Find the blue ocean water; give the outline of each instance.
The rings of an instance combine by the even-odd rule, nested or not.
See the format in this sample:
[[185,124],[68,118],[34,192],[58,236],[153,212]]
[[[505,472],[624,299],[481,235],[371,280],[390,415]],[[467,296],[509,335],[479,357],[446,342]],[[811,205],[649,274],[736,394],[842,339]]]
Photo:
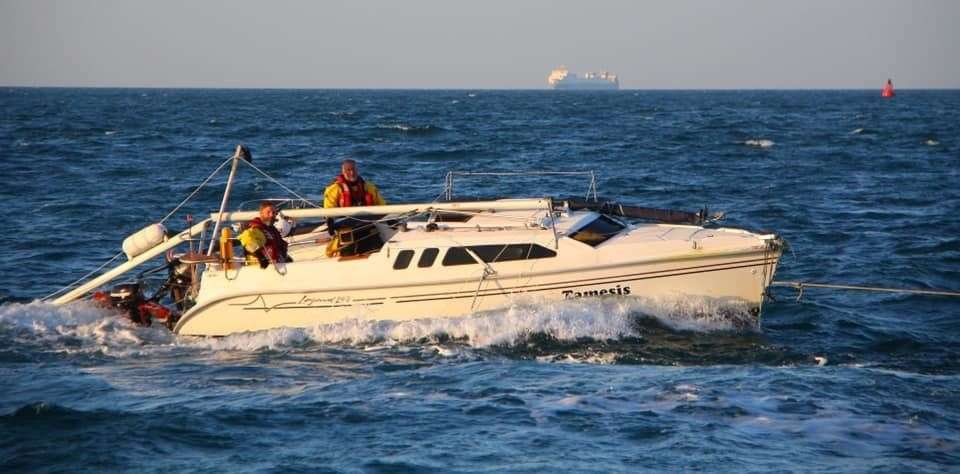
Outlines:
[[[392,472],[625,472],[665,470],[851,472],[960,471],[960,299],[808,289],[798,302],[794,290],[780,289],[764,310],[762,332],[740,332],[709,318],[677,320],[622,302],[585,301],[512,309],[463,319],[391,323],[356,320],[304,330],[278,330],[213,339],[176,338],[160,327],[140,328],[84,303],[62,308],[35,302],[115,255],[124,237],[164,215],[242,143],[252,148],[255,164],[300,192],[318,197],[345,157],[358,159],[362,172],[394,202],[429,200],[439,195],[446,171],[596,170],[601,194],[646,206],[727,211],[727,225],[777,231],[791,243],[776,279],[960,290],[960,91],[901,90],[894,100],[880,100],[878,91],[627,91],[621,92],[68,89],[0,89],[0,190],[8,216],[0,236],[5,266],[0,279],[0,471],[145,470]],[[458,181],[460,191],[480,195],[571,195],[585,192],[585,182],[549,178]],[[234,202],[284,195],[274,184],[246,170],[235,192]],[[198,216],[218,206],[223,175],[172,223],[179,229],[187,212]]]

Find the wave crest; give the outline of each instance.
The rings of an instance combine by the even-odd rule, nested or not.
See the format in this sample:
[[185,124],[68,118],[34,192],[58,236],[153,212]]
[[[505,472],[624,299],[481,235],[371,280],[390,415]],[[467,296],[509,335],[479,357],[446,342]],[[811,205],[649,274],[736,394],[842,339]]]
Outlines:
[[142,328],[117,313],[86,301],[61,306],[35,301],[28,303],[16,303],[0,306],[0,340],[13,339],[13,344],[31,346],[36,350],[69,353],[101,353],[106,355],[123,356],[140,351],[144,345],[170,342],[174,337],[163,327]]
[[0,306],[0,339],[12,339],[15,344],[40,345],[47,351],[74,353],[100,353],[111,356],[139,355],[143,353],[184,349],[253,351],[316,344],[333,344],[364,347],[408,344],[432,346],[450,341],[476,348],[524,346],[533,338],[572,342],[585,340],[606,341],[643,336],[643,327],[636,322],[644,318],[653,318],[670,330],[699,332],[740,331],[756,322],[747,312],[729,311],[726,305],[699,299],[658,301],[641,299],[597,299],[554,302],[519,300],[509,308],[457,318],[422,319],[403,321],[370,320],[357,318],[306,328],[283,328],[219,337],[176,337],[161,327],[141,328],[120,315],[87,302],[59,306],[38,302]]
[[446,131],[444,128],[429,124],[427,125],[412,125],[404,123],[397,123],[393,124],[378,124],[375,128],[383,130],[397,132],[408,135],[432,135],[442,133]]
[[749,139],[744,142],[745,145],[750,146],[761,148],[769,148],[775,145],[775,143],[773,140],[765,139]]
[[205,343],[216,349],[252,350],[310,343],[338,344],[355,346],[409,344],[430,344],[440,341],[461,341],[474,348],[484,348],[523,345],[535,334],[559,341],[598,340],[602,341],[636,337],[643,334],[636,321],[645,317],[655,319],[672,331],[704,332],[756,330],[757,319],[747,311],[732,308],[728,302],[710,301],[696,298],[663,300],[639,299],[611,299],[550,302],[518,301],[509,308],[457,318],[420,319],[404,321],[353,319],[301,329],[285,328],[227,336],[219,339],[207,338]]

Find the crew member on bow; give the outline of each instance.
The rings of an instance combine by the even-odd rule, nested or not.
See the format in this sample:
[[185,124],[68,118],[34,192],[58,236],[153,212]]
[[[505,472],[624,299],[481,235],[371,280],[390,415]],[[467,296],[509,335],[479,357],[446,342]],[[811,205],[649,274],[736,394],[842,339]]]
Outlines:
[[[357,169],[357,162],[351,159],[347,159],[342,162],[341,172],[325,190],[324,195],[324,208],[368,206],[377,206],[386,204],[376,185],[361,178]],[[336,236],[327,247],[327,255],[354,255],[369,250],[371,245],[376,247],[376,243],[379,239],[374,240],[376,229],[368,224],[364,225],[352,219],[345,219],[337,223],[332,218],[327,220],[327,228],[329,233]],[[354,230],[360,231],[358,235],[354,235]]]
[[239,235],[239,239],[244,249],[248,264],[259,264],[261,268],[267,268],[270,263],[291,262],[292,260],[287,253],[287,244],[280,233],[273,225],[276,217],[277,211],[273,204],[267,200],[260,203],[259,216],[249,221],[244,231]]

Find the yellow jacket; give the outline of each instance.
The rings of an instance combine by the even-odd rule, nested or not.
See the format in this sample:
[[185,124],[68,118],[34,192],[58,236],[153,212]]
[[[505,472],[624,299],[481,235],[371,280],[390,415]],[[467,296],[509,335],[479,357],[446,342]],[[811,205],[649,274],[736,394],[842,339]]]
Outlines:
[[[329,208],[340,207],[340,202],[342,191],[340,185],[335,181],[325,188],[324,195],[324,208]],[[373,205],[385,205],[386,202],[380,193],[376,185],[368,181],[364,181],[365,189],[372,197]]]
[[250,227],[243,231],[238,237],[238,238],[246,252],[246,258],[247,264],[257,264],[258,260],[253,254],[262,247],[263,247],[267,239],[265,234],[259,229]]

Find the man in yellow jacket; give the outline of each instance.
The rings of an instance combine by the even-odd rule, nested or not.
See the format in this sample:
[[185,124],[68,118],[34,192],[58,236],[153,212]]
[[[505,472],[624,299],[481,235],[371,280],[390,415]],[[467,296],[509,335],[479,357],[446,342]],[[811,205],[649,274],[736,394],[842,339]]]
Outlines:
[[337,176],[331,184],[327,186],[324,192],[324,208],[382,205],[387,204],[374,183],[364,181],[359,175],[356,162],[351,159],[346,159],[341,166],[341,174]]
[[[341,169],[341,174],[337,176],[331,184],[326,187],[324,194],[324,208],[387,205],[375,184],[362,179],[359,174],[356,162],[350,158],[342,162]],[[357,245],[353,240],[354,236],[351,228],[358,226],[349,219],[340,226],[345,234],[336,236],[327,247],[327,256],[356,254],[364,251],[366,245]],[[328,232],[332,235],[336,235],[337,226],[332,218],[327,220]],[[361,236],[357,236],[358,240],[367,240],[366,244],[370,243],[367,235],[370,231]],[[376,231],[370,225],[360,227]],[[341,247],[341,240],[347,238],[351,240],[344,241],[345,245]]]
[[270,263],[287,262],[293,261],[288,254],[288,245],[274,225],[277,212],[272,202],[264,201],[260,203],[259,216],[250,221],[243,232],[239,235],[239,239],[244,249],[248,264],[259,264],[261,268],[266,268]]

